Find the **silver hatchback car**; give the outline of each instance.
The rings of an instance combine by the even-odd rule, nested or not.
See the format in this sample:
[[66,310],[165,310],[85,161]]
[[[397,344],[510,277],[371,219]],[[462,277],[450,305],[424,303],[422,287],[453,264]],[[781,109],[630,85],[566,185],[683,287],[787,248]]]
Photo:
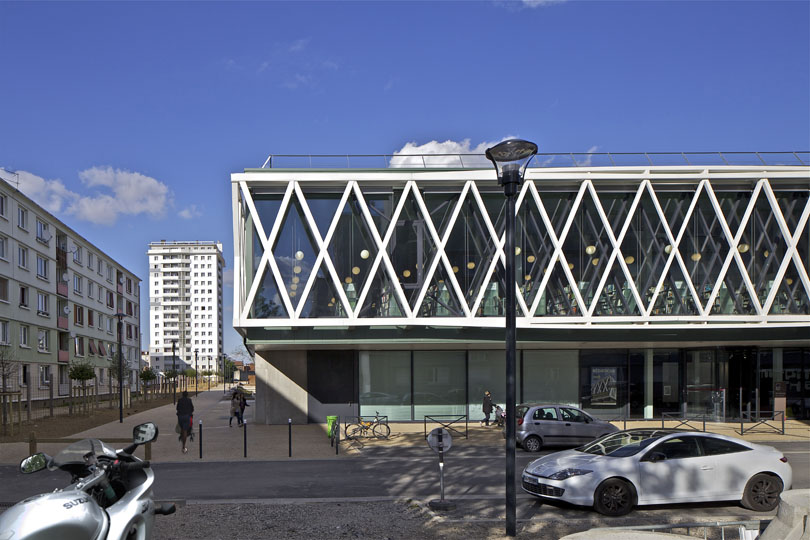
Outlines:
[[516,431],[516,442],[525,450],[529,452],[537,452],[544,446],[559,446],[563,445],[572,446],[580,445],[602,436],[620,430],[611,423],[594,418],[581,410],[572,406],[551,404],[552,405],[521,404],[516,407],[517,426]]

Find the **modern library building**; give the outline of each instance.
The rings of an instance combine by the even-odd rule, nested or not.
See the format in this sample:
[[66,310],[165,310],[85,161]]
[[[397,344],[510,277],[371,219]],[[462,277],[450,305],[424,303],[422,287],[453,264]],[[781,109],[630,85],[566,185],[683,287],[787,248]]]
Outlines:
[[[508,286],[516,290],[517,358],[517,401],[572,404],[600,418],[659,418],[668,411],[737,419],[743,411],[766,416],[784,408],[787,417],[810,419],[810,152],[762,153],[716,153],[546,154],[532,157],[517,195],[515,245],[505,245],[505,199],[494,169],[483,155],[271,156],[262,167],[232,174],[235,266],[233,324],[255,356],[257,387],[256,420],[269,423],[324,422],[326,415],[387,415],[391,421],[422,421],[426,415],[467,415],[470,421],[482,418],[481,401],[487,389],[501,405],[505,398],[505,299]],[[506,282],[505,250],[516,254],[516,282]]]

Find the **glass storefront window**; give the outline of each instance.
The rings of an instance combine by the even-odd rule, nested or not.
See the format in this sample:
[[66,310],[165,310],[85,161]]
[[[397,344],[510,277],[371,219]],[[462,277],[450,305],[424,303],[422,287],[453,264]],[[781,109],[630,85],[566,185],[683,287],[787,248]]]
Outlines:
[[580,387],[582,408],[595,416],[608,419],[620,417],[628,415],[627,404],[627,376],[628,354],[627,350],[582,350],[579,354]]
[[522,384],[523,392],[522,402],[528,403],[579,405],[579,398],[577,380],[578,362],[578,350],[525,350],[523,354],[523,380]]
[[462,351],[414,351],[413,356],[413,398],[414,420],[423,420],[425,415],[461,415],[466,414],[466,368],[465,363],[466,353]]
[[378,411],[380,415],[388,416],[389,421],[411,420],[411,353],[407,351],[359,351],[359,394],[360,414],[364,416],[374,416]]
[[[468,362],[468,402],[469,418],[470,422],[483,420],[484,416],[482,409],[482,404],[485,391],[491,391],[493,406],[498,405],[505,408],[505,351],[470,351]],[[490,419],[494,419],[494,409]],[[515,388],[520,388],[519,381]]]

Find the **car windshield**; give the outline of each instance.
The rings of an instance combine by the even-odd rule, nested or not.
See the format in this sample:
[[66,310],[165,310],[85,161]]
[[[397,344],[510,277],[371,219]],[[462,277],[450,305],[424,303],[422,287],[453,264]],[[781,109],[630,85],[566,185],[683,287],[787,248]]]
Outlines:
[[618,432],[604,436],[576,449],[578,451],[591,454],[608,456],[613,457],[624,457],[631,456],[636,454],[669,432],[657,430],[638,430],[640,431]]

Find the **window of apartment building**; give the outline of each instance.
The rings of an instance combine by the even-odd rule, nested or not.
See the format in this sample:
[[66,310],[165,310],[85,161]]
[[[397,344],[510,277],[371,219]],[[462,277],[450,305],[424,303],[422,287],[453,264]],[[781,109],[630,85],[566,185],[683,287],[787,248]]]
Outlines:
[[39,365],[39,382],[40,386],[45,386],[49,384],[51,375],[51,365]]
[[9,294],[8,290],[9,286],[9,279],[2,277],[0,277],[0,301],[9,302]]
[[18,208],[18,226],[22,229],[27,229],[27,223],[28,211],[24,207],[20,206]]
[[48,277],[48,259],[45,258],[37,254],[37,275],[42,278],[47,279]]
[[106,326],[106,331],[109,333],[113,333],[112,317],[107,317],[105,318]]
[[87,293],[88,298],[93,299],[94,297],[94,293],[95,285],[93,281],[88,280],[88,284]]
[[82,293],[83,283],[83,279],[80,275],[74,274],[74,290],[77,294],[81,294]]
[[74,248],[73,255],[73,261],[80,265],[84,264],[83,263],[83,251],[81,246],[76,245]]
[[102,275],[102,271],[103,263],[102,259],[99,257],[97,261],[97,273],[100,275]]
[[93,327],[94,325],[94,312],[92,309],[88,309],[87,316],[87,322],[89,327]]
[[37,308],[38,314],[45,315],[49,315],[49,295],[46,293],[38,291],[37,294]]
[[50,348],[50,330],[43,328],[38,328],[38,341],[37,345],[38,351],[43,352],[49,352]]
[[49,230],[49,224],[37,218],[36,223],[36,237],[37,241],[47,244],[50,240],[51,236]]
[[126,292],[129,294],[133,293],[132,292],[132,286],[133,282],[132,282],[131,278],[127,278],[126,281]]
[[133,333],[133,328],[131,325],[127,324],[126,327],[126,338],[128,339],[132,339]]
[[0,259],[7,260],[7,253],[8,239],[4,236],[0,236]]
[[127,301],[126,304],[126,314],[132,316],[133,314],[133,305],[131,301]]
[[28,249],[23,246],[18,246],[18,266],[24,269],[28,267]]
[[104,383],[104,372],[105,372],[104,368],[100,368],[99,371],[99,383],[102,384]]
[[7,195],[0,193],[0,216],[5,217],[6,217],[7,213],[7,209],[8,203]]
[[20,325],[19,331],[19,342],[20,346],[25,348],[29,347],[29,327],[26,325]]
[[95,261],[95,257],[93,253],[88,250],[88,255],[87,264],[88,268],[92,269],[94,267]]
[[113,280],[113,267],[108,263],[106,267],[106,278],[108,282],[112,282]]
[[26,308],[29,306],[29,287],[21,285],[19,289],[19,306]]
[[107,291],[107,306],[111,308],[114,307],[114,295],[112,291]]
[[9,322],[4,320],[0,320],[0,345],[10,345],[9,328]]
[[76,356],[84,356],[84,338],[80,336],[76,336],[75,341],[75,352]]
[[78,325],[82,325],[83,327],[84,321],[84,308],[81,306],[74,305],[74,323]]
[[92,339],[88,338],[88,347],[90,355],[94,355],[98,354],[97,347],[96,349],[95,341]]
[[98,296],[97,296],[99,304],[104,302],[104,289],[100,284],[98,287]]

